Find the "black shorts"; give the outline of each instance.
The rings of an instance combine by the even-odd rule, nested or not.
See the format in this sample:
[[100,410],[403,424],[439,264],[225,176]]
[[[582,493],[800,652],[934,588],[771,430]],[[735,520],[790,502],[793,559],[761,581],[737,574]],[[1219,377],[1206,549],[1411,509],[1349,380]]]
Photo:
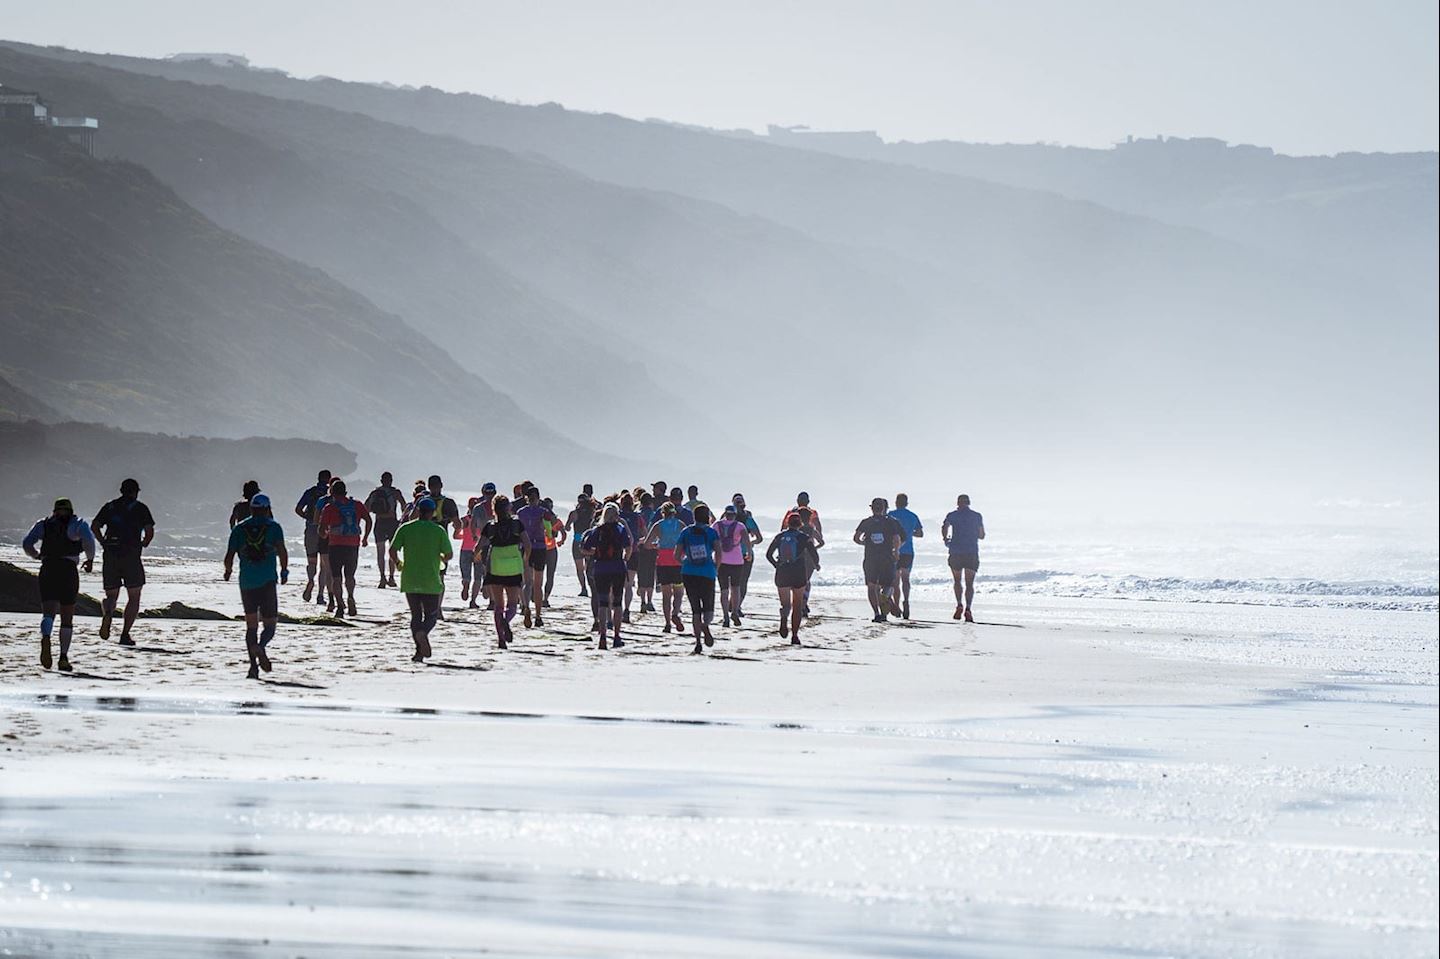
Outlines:
[[381,517],[376,520],[374,531],[374,540],[377,544],[392,540],[400,524],[394,517]]
[[777,588],[803,588],[807,585],[809,578],[809,572],[805,563],[801,561],[776,567],[774,581]]
[[316,555],[323,556],[328,556],[330,549],[328,538],[317,536],[316,545]]
[[307,526],[303,534],[304,548],[307,556],[312,556],[317,555],[320,541],[318,527]]
[[490,572],[486,572],[484,579],[484,586],[511,587],[522,587],[524,582],[524,578],[523,574],[513,574],[501,575]]
[[949,557],[949,566],[952,571],[959,571],[963,570],[978,571],[979,561],[978,554],[960,554],[952,553]]
[[741,585],[746,577],[745,564],[732,564],[722,563],[718,569],[718,584],[722,589]]
[[912,569],[914,564],[915,554],[903,552],[899,554],[897,562],[897,569],[907,571]]
[[602,606],[619,607],[623,601],[627,574],[619,572],[611,573],[596,573],[593,577],[593,587],[595,603]]
[[630,557],[626,562],[626,569],[630,572],[639,572],[640,554],[642,550],[637,549],[632,552]]
[[258,613],[261,619],[270,620],[278,618],[278,599],[276,582],[272,581],[262,586],[240,590],[242,605],[246,615]]
[[547,562],[547,551],[543,549],[531,549],[527,563],[529,569],[542,572],[545,571]]
[[682,581],[681,567],[677,565],[657,565],[655,570],[656,576],[656,583],[660,586],[676,586],[681,585]]
[[867,558],[863,564],[865,581],[867,585],[879,585],[885,587],[893,585],[896,579],[896,563],[894,557]]
[[144,586],[146,579],[140,549],[123,549],[106,547],[103,551],[102,581],[104,589],[113,590],[121,588],[138,588]]
[[63,606],[75,605],[79,591],[79,572],[77,563],[67,559],[42,560],[38,578],[41,603],[57,603]]
[[693,611],[708,614],[713,612],[715,608],[716,592],[716,580],[706,576],[684,575],[682,579],[686,595]]
[[329,556],[330,560],[330,571],[332,579],[345,577],[353,578],[358,567],[359,546],[346,546],[336,545],[330,547]]

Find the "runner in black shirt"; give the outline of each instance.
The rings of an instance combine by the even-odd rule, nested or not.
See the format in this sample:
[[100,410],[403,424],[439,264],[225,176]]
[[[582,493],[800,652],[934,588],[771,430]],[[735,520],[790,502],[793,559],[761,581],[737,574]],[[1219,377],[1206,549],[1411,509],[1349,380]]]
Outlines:
[[898,552],[904,538],[904,530],[896,520],[887,515],[888,501],[877,496],[871,503],[872,515],[858,524],[853,542],[864,547],[864,572],[870,604],[874,613],[874,623],[886,622],[888,611],[899,615],[900,611],[889,592],[896,580]]
[[140,605],[140,598],[145,579],[142,552],[153,540],[155,523],[150,509],[137,498],[141,488],[136,480],[127,477],[120,486],[121,496],[105,504],[92,521],[91,528],[102,544],[102,577],[105,597],[99,635],[101,639],[109,639],[120,588],[127,589],[127,605],[124,611],[120,645],[135,646],[131,633]]

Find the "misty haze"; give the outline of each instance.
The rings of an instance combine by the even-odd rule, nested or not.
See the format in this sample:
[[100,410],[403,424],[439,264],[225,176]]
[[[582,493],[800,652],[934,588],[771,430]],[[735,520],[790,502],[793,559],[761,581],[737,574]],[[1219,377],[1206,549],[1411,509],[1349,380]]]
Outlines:
[[857,955],[1436,956],[1437,613],[1440,609],[1440,241],[1436,9],[1423,4],[976,4],[458,4],[337,9],[309,3],[120,7],[70,0],[0,18],[0,927],[0,952],[82,956]]

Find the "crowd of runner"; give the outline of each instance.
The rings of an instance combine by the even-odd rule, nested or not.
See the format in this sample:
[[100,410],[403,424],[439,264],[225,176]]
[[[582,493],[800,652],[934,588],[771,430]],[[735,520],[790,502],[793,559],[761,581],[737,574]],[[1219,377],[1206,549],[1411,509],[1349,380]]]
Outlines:
[[[431,657],[430,633],[442,617],[448,569],[457,552],[462,603],[489,611],[500,650],[514,642],[517,614],[527,629],[543,627],[562,550],[568,542],[581,598],[588,598],[599,649],[620,649],[633,615],[659,614],[665,632],[693,639],[695,655],[713,646],[717,604],[722,628],[741,625],[757,554],[771,566],[780,609],[779,634],[796,646],[810,611],[811,584],[826,543],[821,517],[802,491],[769,542],[739,492],[717,511],[700,498],[698,487],[671,487],[663,481],[598,497],[587,483],[563,519],[533,481],[516,483],[507,497],[490,482],[461,509],[436,474],[415,483],[408,498],[387,472],[363,501],[351,495],[346,482],[323,469],[294,505],[294,514],[304,521],[305,583],[301,596],[337,618],[357,616],[356,583],[360,552],[374,540],[379,589],[398,588],[407,601],[416,664]],[[41,665],[51,669],[53,623],[60,618],[58,669],[71,672],[69,657],[81,568],[90,573],[99,543],[104,591],[99,637],[109,639],[121,589],[128,591],[119,643],[130,646],[145,575],[143,552],[152,542],[156,522],[131,478],[88,524],[77,516],[70,499],[56,499],[51,516],[37,522],[21,544],[28,555],[40,561]],[[238,577],[251,679],[272,669],[267,650],[279,624],[278,587],[290,582],[289,552],[269,496],[250,480],[232,509],[222,575]],[[878,496],[852,538],[863,550],[863,571],[874,622],[910,617],[910,579],[916,540],[926,534],[904,493],[893,504]],[[963,493],[940,527],[954,581],[955,619],[973,623],[972,604],[984,520]]]

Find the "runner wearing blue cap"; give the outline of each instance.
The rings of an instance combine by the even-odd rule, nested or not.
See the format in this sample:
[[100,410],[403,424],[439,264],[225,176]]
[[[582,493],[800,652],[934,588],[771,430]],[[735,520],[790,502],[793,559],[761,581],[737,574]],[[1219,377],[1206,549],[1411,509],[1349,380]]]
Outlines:
[[275,634],[278,621],[277,580],[281,585],[288,581],[288,556],[282,528],[274,519],[269,497],[258,492],[250,501],[251,516],[238,524],[231,530],[224,562],[224,580],[230,581],[236,556],[240,558],[239,585],[246,626],[245,639],[249,662],[248,679],[258,679],[261,669],[268,673],[272,669],[266,648]]

